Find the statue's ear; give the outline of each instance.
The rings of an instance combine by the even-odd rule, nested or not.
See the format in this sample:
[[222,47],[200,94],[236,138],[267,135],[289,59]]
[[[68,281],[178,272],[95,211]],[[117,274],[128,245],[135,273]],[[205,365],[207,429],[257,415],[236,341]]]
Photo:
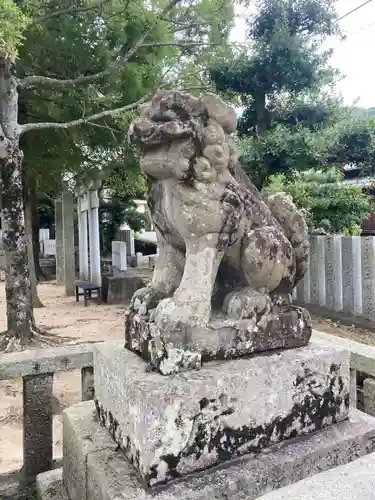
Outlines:
[[237,123],[237,118],[235,110],[233,107],[229,106],[219,97],[211,93],[207,93],[201,97],[201,101],[206,110],[208,116],[216,121],[223,127],[224,131],[228,134],[234,133],[236,131]]

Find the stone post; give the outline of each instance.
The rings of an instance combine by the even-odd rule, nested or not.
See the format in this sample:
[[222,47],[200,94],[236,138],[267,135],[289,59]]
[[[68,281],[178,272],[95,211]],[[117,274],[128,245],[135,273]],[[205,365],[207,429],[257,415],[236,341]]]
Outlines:
[[63,231],[63,220],[62,203],[62,199],[60,198],[55,200],[55,228],[56,250],[56,280],[57,284],[62,285],[64,282],[64,254]]
[[297,284],[296,288],[297,300],[301,303],[305,304],[309,303],[311,298],[310,281],[311,281],[310,276],[310,268],[311,262],[309,256],[308,266],[305,274],[302,280]]
[[312,236],[310,239],[310,276],[311,298],[311,303],[320,305],[321,306],[325,306],[326,295],[325,286],[326,275],[325,266],[325,236]]
[[371,236],[361,238],[361,253],[362,265],[361,269],[362,273],[362,314],[368,321],[375,321],[375,238]]
[[127,229],[123,229],[119,231],[116,239],[119,241],[122,241],[126,243],[127,253],[128,256],[135,256],[135,246],[134,235],[134,231],[129,228]]
[[53,464],[53,450],[52,429],[53,419],[52,408],[53,386],[53,374],[44,374],[40,375],[27,376],[23,378],[23,412],[24,416],[23,435],[23,474],[26,482],[33,482],[38,474],[50,470]]
[[89,239],[90,261],[90,279],[91,283],[101,286],[102,281],[101,278],[100,246],[99,225],[99,204],[98,189],[91,189],[89,192],[88,202],[89,224]]
[[362,300],[361,277],[361,237],[357,236],[344,236],[342,239],[342,268],[343,290],[343,311],[351,315],[357,316],[362,314]]
[[62,195],[63,228],[63,241],[64,263],[64,276],[65,292],[66,296],[75,296],[75,256],[74,233],[74,221],[73,214],[74,204],[73,195],[69,190],[65,190]]
[[125,242],[121,241],[112,241],[112,264],[114,275],[115,276],[123,275],[127,268],[127,246]]
[[375,379],[371,378],[367,378],[364,380],[363,387],[364,409],[365,413],[369,414],[370,415],[375,416]]
[[335,311],[341,311],[343,308],[343,294],[342,271],[342,259],[341,236],[338,235],[327,236],[325,242],[326,275],[326,307]]
[[95,395],[94,386],[94,371],[93,367],[83,367],[81,370],[81,379],[82,397],[82,401],[86,401],[93,400]]
[[79,243],[79,274],[82,281],[89,281],[89,267],[88,244],[88,225],[87,198],[87,194],[82,194],[84,195],[79,196],[77,205],[78,219]]

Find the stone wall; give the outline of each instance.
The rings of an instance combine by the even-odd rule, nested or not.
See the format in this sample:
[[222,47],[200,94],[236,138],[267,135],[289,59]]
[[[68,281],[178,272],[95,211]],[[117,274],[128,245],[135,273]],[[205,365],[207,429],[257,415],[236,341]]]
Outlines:
[[304,278],[297,286],[294,292],[294,299],[301,303],[324,307],[337,313],[342,312],[345,316],[359,317],[371,322],[375,321],[375,237],[371,236],[366,237],[334,235],[330,236],[310,236],[311,248],[309,269]]

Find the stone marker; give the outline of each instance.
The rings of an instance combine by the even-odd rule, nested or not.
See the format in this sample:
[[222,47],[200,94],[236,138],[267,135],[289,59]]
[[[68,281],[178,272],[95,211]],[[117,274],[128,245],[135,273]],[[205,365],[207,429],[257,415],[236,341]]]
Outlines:
[[66,296],[75,296],[75,254],[74,231],[74,223],[73,212],[74,206],[73,195],[69,190],[65,190],[62,194],[63,231],[63,242],[64,264],[64,278],[65,292]]
[[325,250],[326,272],[326,307],[336,311],[341,311],[343,308],[343,296],[342,265],[342,250],[341,235],[330,235],[325,238]]
[[343,310],[348,314],[359,316],[362,312],[362,291],[361,280],[362,276],[361,269],[361,237],[357,236],[344,236],[342,239],[342,269],[343,291]]
[[325,284],[326,278],[325,255],[325,236],[310,236],[310,280],[311,294],[310,299],[311,303],[316,304],[321,306],[325,306],[326,300],[326,295]]
[[118,276],[123,275],[127,268],[127,246],[125,242],[121,241],[112,241],[112,261],[113,275]]
[[296,287],[297,295],[297,299],[299,302],[307,304],[311,302],[311,288],[310,281],[311,283],[310,262],[310,255],[307,262],[307,268],[304,276],[298,283]]
[[370,321],[375,321],[375,238],[371,236],[361,238],[361,254],[362,264],[361,268],[362,272],[362,315]]
[[56,281],[58,285],[64,284],[64,256],[63,233],[63,216],[62,199],[60,198],[55,200],[55,227],[56,249]]

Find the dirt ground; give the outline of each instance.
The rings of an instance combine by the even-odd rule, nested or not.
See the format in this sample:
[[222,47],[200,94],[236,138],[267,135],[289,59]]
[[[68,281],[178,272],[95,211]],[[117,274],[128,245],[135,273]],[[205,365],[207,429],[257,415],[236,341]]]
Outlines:
[[[97,305],[93,300],[85,309],[82,299],[77,304],[74,297],[70,298],[65,298],[63,288],[53,283],[39,285],[39,294],[45,307],[34,311],[38,326],[57,336],[65,337],[64,343],[79,343],[122,339],[124,332],[124,306]],[[22,380],[11,381],[0,381],[0,474],[18,469],[22,464]],[[61,411],[68,406],[80,400],[80,373],[76,372],[55,374],[54,385],[54,454],[55,458],[60,458],[62,453],[61,424]],[[329,333],[365,343],[375,345],[375,333],[362,329],[355,329],[321,317],[313,317],[313,328]],[[0,283],[0,331],[5,330],[5,304],[4,283]]]

